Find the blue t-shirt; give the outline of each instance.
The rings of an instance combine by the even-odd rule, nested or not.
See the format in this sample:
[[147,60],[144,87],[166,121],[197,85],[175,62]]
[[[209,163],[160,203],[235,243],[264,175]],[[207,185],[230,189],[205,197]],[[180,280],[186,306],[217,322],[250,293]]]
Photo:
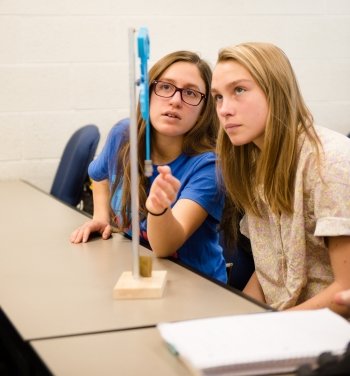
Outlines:
[[[180,199],[189,199],[195,201],[207,211],[208,215],[203,223],[179,249],[175,256],[183,263],[213,278],[226,283],[227,279],[226,266],[222,249],[219,243],[219,235],[217,229],[222,213],[224,200],[218,189],[215,168],[215,152],[206,152],[195,156],[190,156],[182,154],[175,160],[168,164],[174,176],[179,179],[181,184],[176,201]],[[113,127],[109,134],[105,145],[101,153],[89,166],[89,176],[96,181],[108,179],[111,187],[116,177],[116,156],[120,146],[129,138],[129,130],[128,121],[122,121]],[[111,205],[117,218],[120,211],[121,190],[117,189],[112,199]],[[147,241],[147,220],[143,219],[140,224],[140,236]],[[153,175],[150,179],[150,187],[158,174],[157,165],[153,165]]]

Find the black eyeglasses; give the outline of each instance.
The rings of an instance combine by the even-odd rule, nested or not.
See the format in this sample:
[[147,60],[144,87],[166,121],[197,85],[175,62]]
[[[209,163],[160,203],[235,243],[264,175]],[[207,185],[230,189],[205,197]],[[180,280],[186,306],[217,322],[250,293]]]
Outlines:
[[179,91],[181,96],[182,101],[192,106],[198,106],[205,97],[206,99],[206,95],[196,90],[188,88],[179,88],[172,84],[167,82],[161,81],[156,81],[156,80],[152,82],[152,87],[155,94],[161,97],[167,98],[174,97],[175,93]]

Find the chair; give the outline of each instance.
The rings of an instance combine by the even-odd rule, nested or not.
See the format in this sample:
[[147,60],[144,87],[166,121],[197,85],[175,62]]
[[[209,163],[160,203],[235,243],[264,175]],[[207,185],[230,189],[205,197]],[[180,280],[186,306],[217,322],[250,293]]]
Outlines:
[[250,243],[249,239],[239,233],[239,238],[237,244],[237,246],[231,249],[225,246],[224,238],[224,234],[220,232],[220,242],[223,248],[224,257],[226,261],[227,270],[228,276],[228,285],[242,291],[249,280],[251,276],[255,269],[255,266]]
[[51,189],[50,194],[62,201],[73,206],[77,206],[80,201],[81,201],[84,187],[84,184],[88,177],[88,166],[94,157],[100,137],[100,133],[96,125],[86,125],[77,130],[70,138],[63,152]]

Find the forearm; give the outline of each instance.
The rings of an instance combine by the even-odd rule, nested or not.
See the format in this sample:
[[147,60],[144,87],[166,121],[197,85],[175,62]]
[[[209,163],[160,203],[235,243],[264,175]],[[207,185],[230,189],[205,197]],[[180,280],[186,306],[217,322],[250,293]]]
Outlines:
[[350,308],[336,303],[334,299],[335,294],[345,289],[346,288],[336,281],[335,281],[325,289],[313,297],[306,301],[294,307],[289,309],[290,310],[317,309],[326,308],[326,307],[343,316],[348,317],[350,316]]
[[93,204],[94,208],[93,213],[93,217],[94,219],[108,223],[110,223],[110,203],[109,205],[110,197],[109,184],[108,180],[98,181],[93,181],[93,190],[92,188],[93,196]]
[[246,294],[260,302],[264,303],[266,302],[264,294],[260,284],[257,277],[256,272],[254,272],[248,282],[243,291]]
[[349,271],[350,257],[350,236],[337,236],[333,237],[329,237],[325,240],[328,246],[331,264],[334,276],[334,282],[326,288],[308,300],[290,309],[317,309],[326,307],[343,316],[349,316],[350,312],[350,308],[337,304],[335,300],[334,300],[336,293],[350,288],[350,275]]
[[[174,254],[202,224],[208,215],[206,211],[201,205],[190,199],[180,199],[175,201],[180,188],[180,181],[171,175],[171,169],[167,166],[159,166],[158,169],[159,174],[152,184],[149,195],[146,201],[146,208],[149,212],[147,219],[147,236],[152,249],[158,257],[167,257]],[[171,209],[171,203],[176,201],[175,205]],[[161,215],[153,215],[149,213],[161,213]],[[168,210],[162,213],[165,207]]]
[[185,233],[183,228],[179,222],[174,216],[171,208],[168,208],[164,214],[160,216],[155,216],[151,214],[148,214],[147,219],[147,234],[150,245],[154,253],[159,257],[167,257],[172,255],[182,246],[186,239]]

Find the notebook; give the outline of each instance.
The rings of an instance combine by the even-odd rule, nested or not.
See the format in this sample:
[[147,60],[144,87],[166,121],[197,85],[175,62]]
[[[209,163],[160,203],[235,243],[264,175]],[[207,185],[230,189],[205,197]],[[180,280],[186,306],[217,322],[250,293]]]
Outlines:
[[157,327],[163,339],[173,353],[181,358],[195,374],[208,375],[269,375],[286,372],[294,372],[302,363],[316,363],[317,357],[323,352],[329,351],[336,355],[340,355],[345,351],[350,338],[350,325],[348,321],[328,309],[319,310],[272,312],[209,318],[170,323],[160,323]]

